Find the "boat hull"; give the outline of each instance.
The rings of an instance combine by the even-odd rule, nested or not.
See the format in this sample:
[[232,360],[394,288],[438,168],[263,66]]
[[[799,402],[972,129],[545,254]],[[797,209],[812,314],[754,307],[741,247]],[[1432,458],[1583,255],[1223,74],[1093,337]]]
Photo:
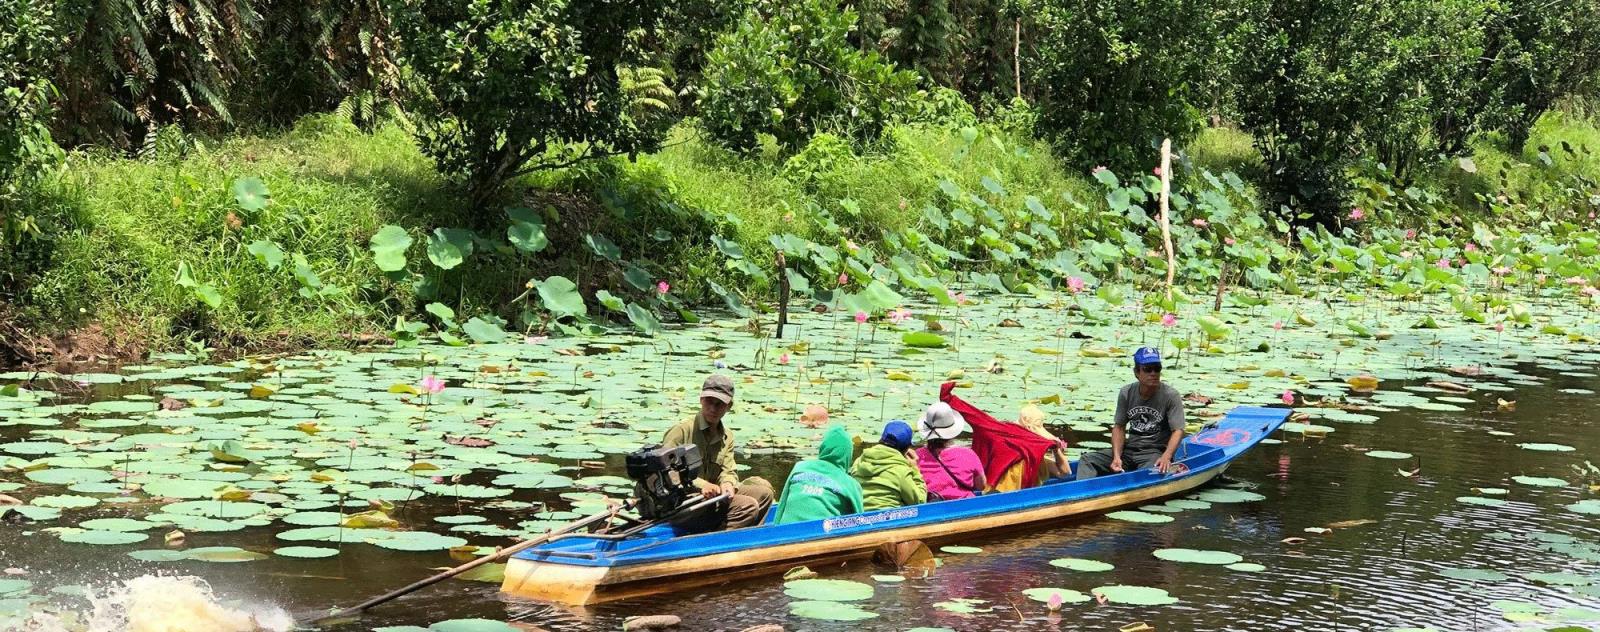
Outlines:
[[1029,528],[1185,493],[1214,479],[1239,455],[1279,428],[1289,411],[1282,409],[1242,407],[1231,413],[1217,425],[1185,440],[1176,460],[1188,470],[1171,476],[1142,470],[965,499],[868,512],[824,520],[682,536],[661,525],[634,537],[619,540],[598,536],[568,536],[516,554],[508,563],[501,591],[515,596],[576,606],[682,590],[778,572],[800,565],[816,565],[868,557],[883,544],[919,540],[934,546],[957,539]]
[[1109,496],[1097,497],[1008,514],[986,516],[867,533],[805,543],[760,548],[678,560],[622,566],[577,566],[556,562],[514,558],[508,562],[501,590],[515,596],[574,605],[584,605],[719,584],[738,579],[782,572],[797,565],[816,565],[870,557],[881,544],[920,540],[934,547],[948,540],[1033,528],[1045,523],[1132,505],[1180,494],[1204,484],[1221,472],[1221,467],[1194,476],[1178,478],[1166,483]]

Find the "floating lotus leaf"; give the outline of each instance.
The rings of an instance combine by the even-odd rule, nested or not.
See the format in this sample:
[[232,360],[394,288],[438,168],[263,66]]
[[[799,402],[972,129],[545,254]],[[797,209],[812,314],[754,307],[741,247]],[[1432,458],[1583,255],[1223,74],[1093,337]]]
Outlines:
[[876,574],[871,576],[872,579],[880,583],[899,583],[904,582],[906,578],[902,575],[884,575]]
[[63,533],[60,537],[61,541],[76,543],[102,545],[115,545],[128,544],[148,540],[148,534],[117,531],[84,530]]
[[50,468],[26,472],[26,478],[38,483],[60,485],[69,485],[90,482],[100,482],[112,480],[113,476],[110,472],[94,469],[70,468]]
[[1413,458],[1413,454],[1403,452],[1380,450],[1372,450],[1365,453],[1367,456],[1375,458],[1400,460]]
[[1022,593],[1030,599],[1041,602],[1048,603],[1055,597],[1059,597],[1061,603],[1067,604],[1088,602],[1093,598],[1079,591],[1061,588],[1047,587],[1024,589]]
[[791,597],[802,600],[821,601],[856,601],[872,598],[874,591],[872,585],[853,581],[829,579],[801,579],[784,583],[784,592]]
[[290,546],[277,548],[273,550],[273,554],[285,557],[310,559],[332,557],[339,553],[338,549],[318,547],[300,546]]
[[1241,562],[1243,558],[1236,554],[1221,551],[1201,550],[1182,548],[1167,548],[1154,550],[1154,556],[1162,560],[1200,564],[1225,565]]
[[1113,585],[1094,588],[1090,593],[1105,598],[1108,602],[1135,605],[1166,605],[1177,603],[1177,599],[1170,596],[1165,590],[1149,587],[1125,585]]
[[962,546],[944,546],[939,549],[942,553],[955,554],[975,554],[980,553],[984,550],[978,547]]
[[1231,570],[1243,572],[1260,572],[1266,570],[1266,567],[1258,563],[1240,562],[1239,563],[1229,564],[1225,567]]
[[1233,489],[1223,489],[1215,488],[1203,491],[1193,496],[1192,499],[1214,503],[1233,503],[1252,502],[1264,500],[1265,496],[1252,492]]
[[429,632],[519,632],[519,629],[504,622],[486,619],[454,619],[432,624],[428,627]]
[[1095,560],[1075,558],[1062,558],[1049,561],[1050,565],[1070,570],[1086,572],[1102,572],[1111,570],[1115,567],[1111,564]]
[[99,499],[84,496],[70,495],[52,495],[36,497],[31,502],[32,506],[60,509],[80,509],[94,506],[100,503]]
[[246,562],[264,559],[270,556],[264,554],[229,546],[217,546],[188,549],[184,555],[184,559],[189,560],[209,562],[228,563]]
[[78,527],[91,530],[103,531],[132,532],[142,531],[159,527],[160,525],[148,521],[122,518],[103,518],[89,520],[78,523]]
[[1125,510],[1107,513],[1106,517],[1111,519],[1131,522],[1146,523],[1166,523],[1175,520],[1170,516],[1149,513],[1140,511]]
[[810,619],[838,621],[857,621],[876,618],[878,614],[861,609],[853,604],[831,601],[798,601],[790,604],[789,613],[794,616]]
[[1507,501],[1497,498],[1474,496],[1464,496],[1455,498],[1457,501],[1466,504],[1476,505],[1490,507],[1497,507],[1505,505]]
[[9,578],[0,578],[0,596],[7,596],[29,592],[32,586],[32,582],[28,580]]
[[428,532],[409,531],[390,534],[386,537],[367,539],[371,544],[388,549],[406,551],[428,551],[447,550],[451,548],[468,544],[465,539]]
[[1587,499],[1565,506],[1568,511],[1584,514],[1591,514],[1600,515],[1600,499]]
[[1534,451],[1559,452],[1566,452],[1575,451],[1574,447],[1561,444],[1549,443],[1519,443],[1517,446],[1523,449]]
[[1512,480],[1520,484],[1539,487],[1555,487],[1553,488],[1565,487],[1569,484],[1564,479],[1549,477],[1517,476],[1513,476]]

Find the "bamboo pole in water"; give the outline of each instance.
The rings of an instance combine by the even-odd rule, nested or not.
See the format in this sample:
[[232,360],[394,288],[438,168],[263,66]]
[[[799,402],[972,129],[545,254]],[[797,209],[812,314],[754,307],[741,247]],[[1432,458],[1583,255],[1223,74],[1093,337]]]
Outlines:
[[1167,259],[1167,298],[1170,302],[1173,298],[1173,288],[1175,276],[1175,256],[1170,231],[1169,204],[1171,153],[1171,139],[1164,139],[1161,146],[1161,163],[1160,218],[1165,251]]

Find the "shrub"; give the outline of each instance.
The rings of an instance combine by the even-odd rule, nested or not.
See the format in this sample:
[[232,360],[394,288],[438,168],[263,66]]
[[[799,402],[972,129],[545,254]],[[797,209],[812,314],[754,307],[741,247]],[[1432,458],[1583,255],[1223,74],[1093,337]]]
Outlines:
[[32,188],[43,167],[56,159],[59,153],[52,141],[47,125],[48,99],[53,90],[44,73],[57,51],[54,45],[53,18],[48,0],[0,0],[0,282],[0,298],[13,298],[19,278],[37,267],[35,241],[44,237],[38,210],[29,204]]
[[737,30],[721,35],[709,57],[700,109],[702,126],[720,145],[748,154],[758,150],[760,134],[771,134],[786,151],[800,148],[818,131],[833,131],[861,145],[877,139],[904,109],[917,81],[915,73],[898,70],[874,52],[863,52],[851,47],[847,38],[857,20],[855,12],[838,10],[835,3],[822,0],[806,0],[799,2],[772,2],[750,12]]
[[208,123],[226,123],[232,120],[227,98],[243,61],[247,58],[259,26],[255,0],[143,0],[136,2],[103,2],[96,0],[63,0],[57,4],[66,55],[58,66],[54,82],[61,93],[55,131],[63,145],[104,144],[138,150],[159,126],[175,123],[190,127]]
[[635,32],[658,28],[666,0],[603,2],[592,0],[510,0],[492,3],[469,0],[404,0],[395,5],[392,21],[402,45],[400,55],[413,75],[405,98],[417,126],[417,139],[442,172],[466,184],[474,210],[482,210],[507,181],[533,171],[597,156],[650,150],[658,144],[664,129],[637,125],[628,115],[631,100],[622,88],[619,69],[646,65],[642,49],[633,43]]
[[1207,77],[1216,72],[1217,42],[1221,30],[1216,2],[1189,0],[1155,3],[1139,0],[1046,0],[1037,5],[1037,55],[1023,64],[1032,75],[1029,84],[1037,93],[1039,131],[1057,145],[1063,158],[1084,169],[1101,164],[1120,170],[1147,171],[1156,161],[1150,147],[1166,136],[1181,145],[1200,129],[1195,102]]

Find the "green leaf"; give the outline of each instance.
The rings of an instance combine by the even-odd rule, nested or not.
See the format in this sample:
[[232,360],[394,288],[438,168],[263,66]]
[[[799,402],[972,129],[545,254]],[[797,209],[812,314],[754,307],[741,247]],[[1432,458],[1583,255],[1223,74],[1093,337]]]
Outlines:
[[180,261],[177,268],[175,283],[181,287],[192,288],[198,285],[197,281],[193,278],[191,270],[186,262]]
[[473,249],[472,232],[464,229],[437,228],[430,237],[427,246],[427,255],[430,261],[439,268],[446,270],[452,269],[462,263],[464,259],[472,254]]
[[462,325],[462,331],[476,343],[496,343],[502,341],[508,334],[498,325],[483,320],[474,316]]
[[225,463],[247,463],[255,460],[255,456],[239,442],[235,440],[213,441],[208,447],[213,459]]
[[545,231],[545,226],[542,218],[530,209],[518,207],[507,210],[512,222],[507,228],[507,237],[509,242],[520,251],[531,254],[544,250],[549,244]]
[[629,303],[626,309],[629,320],[642,332],[650,336],[655,336],[663,333],[664,329],[659,320],[648,310],[634,303]]
[[299,253],[295,253],[292,257],[293,265],[293,273],[296,279],[304,288],[314,290],[322,288],[323,284],[319,276],[311,266],[305,256]]
[[284,254],[280,247],[275,242],[268,240],[256,240],[247,246],[247,251],[270,270],[277,270],[283,264]]
[[575,283],[565,277],[557,275],[549,277],[537,285],[537,291],[545,308],[559,317],[564,316],[582,317],[587,315],[586,307]]
[[730,240],[726,240],[719,236],[714,234],[710,237],[713,243],[725,256],[737,260],[745,258],[745,254],[741,245],[736,242]]
[[942,336],[929,332],[907,332],[902,335],[902,341],[906,346],[918,348],[942,348],[946,346],[947,342]]
[[595,255],[612,262],[619,262],[621,254],[620,248],[610,240],[602,235],[591,233],[585,235],[584,242]]
[[624,301],[620,298],[612,295],[608,290],[602,289],[596,292],[595,296],[598,302],[608,310],[615,312],[623,312],[627,310]]
[[232,187],[233,196],[240,208],[250,213],[256,212],[266,207],[269,201],[270,194],[264,182],[258,178],[252,177],[245,177],[234,180]]
[[654,283],[649,272],[642,268],[636,265],[629,264],[624,273],[624,280],[628,285],[641,292],[651,292],[655,290]]
[[374,253],[374,260],[380,270],[386,272],[394,272],[404,269],[407,263],[405,253],[412,243],[412,238],[403,228],[393,225],[384,225],[369,239],[369,249]]
[[436,317],[447,324],[453,325],[456,314],[454,310],[447,306],[437,302],[433,302],[425,305],[424,310]]
[[201,301],[208,306],[214,309],[220,307],[222,301],[222,297],[216,288],[209,284],[201,284],[193,288],[194,295]]

